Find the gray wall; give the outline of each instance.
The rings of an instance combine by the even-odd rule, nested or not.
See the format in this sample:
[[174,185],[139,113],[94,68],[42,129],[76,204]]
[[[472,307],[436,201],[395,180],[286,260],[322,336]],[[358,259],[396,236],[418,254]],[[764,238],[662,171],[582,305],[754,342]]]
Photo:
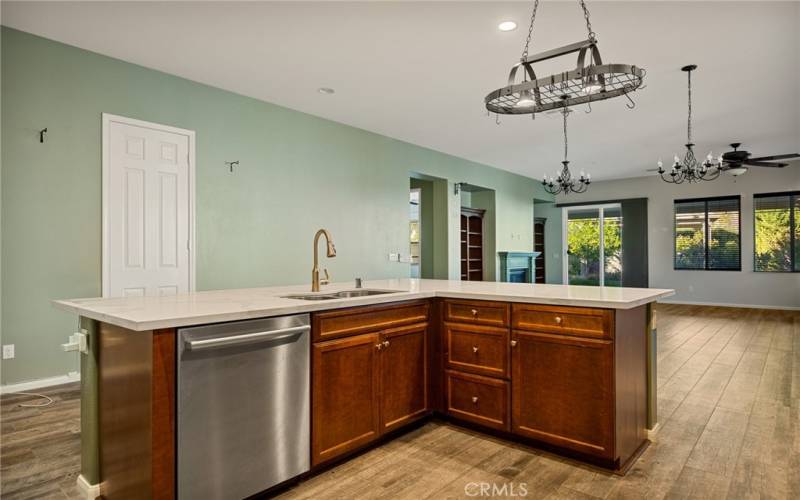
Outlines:
[[[557,202],[595,201],[644,197],[648,198],[648,242],[650,287],[676,289],[676,296],[668,300],[683,302],[800,308],[800,273],[757,273],[753,271],[753,193],[800,190],[800,161],[783,169],[753,168],[738,179],[724,174],[718,180],[696,184],[670,185],[653,176],[605,181],[593,183],[587,193],[580,195],[558,196]],[[677,199],[741,194],[741,243],[742,271],[677,271],[673,269],[673,201]]]

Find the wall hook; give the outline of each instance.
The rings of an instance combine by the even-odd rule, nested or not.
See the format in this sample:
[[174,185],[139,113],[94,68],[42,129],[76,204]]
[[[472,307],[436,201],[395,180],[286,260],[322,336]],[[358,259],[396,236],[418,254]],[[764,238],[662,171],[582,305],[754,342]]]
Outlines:
[[44,135],[49,131],[47,130],[49,129],[45,128],[39,131],[39,133],[40,143],[44,143]]
[[234,170],[234,166],[238,166],[239,165],[239,161],[237,160],[238,161],[227,162],[223,162],[229,167],[231,174]]

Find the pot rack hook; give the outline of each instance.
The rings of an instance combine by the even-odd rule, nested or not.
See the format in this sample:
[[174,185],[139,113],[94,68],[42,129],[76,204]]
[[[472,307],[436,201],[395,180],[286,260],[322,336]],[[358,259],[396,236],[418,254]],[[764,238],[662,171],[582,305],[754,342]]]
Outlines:
[[496,113],[496,116],[495,121],[496,125],[500,125],[501,123],[501,122],[499,118],[499,114]]
[[629,104],[626,103],[626,107],[631,110],[635,108],[636,106],[636,104],[626,91],[624,94],[624,95],[628,100],[631,103]]
[[238,166],[239,165],[239,161],[237,159],[236,161],[228,162],[224,162],[226,166],[228,166],[230,170],[231,174],[234,170],[234,166]]
[[39,135],[40,143],[44,143],[44,136],[48,131],[48,129],[46,128],[39,130]]
[[590,114],[592,111],[591,101],[588,101],[587,104],[587,110],[583,111],[586,113],[584,114]]

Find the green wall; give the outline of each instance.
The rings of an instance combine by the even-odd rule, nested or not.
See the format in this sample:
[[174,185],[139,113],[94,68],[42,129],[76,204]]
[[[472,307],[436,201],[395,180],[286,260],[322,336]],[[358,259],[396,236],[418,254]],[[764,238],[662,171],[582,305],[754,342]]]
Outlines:
[[[413,145],[72,47],[4,27],[2,31],[2,145],[2,342],[16,344],[16,359],[2,363],[2,381],[9,383],[61,375],[78,369],[75,354],[61,352],[60,346],[77,327],[77,317],[52,308],[50,299],[100,296],[101,228],[101,113],[106,112],[197,131],[197,286],[198,290],[304,283],[309,279],[313,233],[322,226],[331,230],[339,255],[327,264],[334,280],[349,281],[358,275],[368,279],[408,276],[408,264],[387,261],[388,252],[407,253],[409,176],[412,171],[447,181],[435,183],[436,205],[445,209],[452,225],[459,201],[453,199],[453,182],[470,182],[496,191],[497,249],[529,251],[532,244],[532,198],[549,198],[534,180]],[[450,226],[435,236],[447,242],[450,255],[435,257],[436,277],[443,277],[442,264],[452,267],[457,235]],[[240,160],[240,167],[231,174],[223,161]],[[48,127],[46,143],[39,144],[37,131]]]

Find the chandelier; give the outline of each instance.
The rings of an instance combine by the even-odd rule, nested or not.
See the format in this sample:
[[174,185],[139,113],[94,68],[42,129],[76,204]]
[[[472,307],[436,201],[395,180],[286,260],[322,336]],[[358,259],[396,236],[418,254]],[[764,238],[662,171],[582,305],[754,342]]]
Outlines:
[[561,111],[563,118],[564,150],[564,161],[562,161],[563,168],[556,178],[549,177],[545,174],[542,183],[545,190],[549,193],[554,195],[558,194],[581,193],[585,192],[591,182],[590,175],[581,171],[579,180],[573,179],[568,167],[569,162],[567,158],[568,154],[567,119],[570,111],[566,104],[568,97],[564,95],[563,100],[564,106]]
[[[589,12],[584,0],[579,0],[585,19],[588,36],[585,40],[536,54],[528,57],[539,0],[535,0],[532,12],[528,34],[520,62],[511,67],[507,86],[490,92],[484,99],[486,108],[490,113],[503,114],[535,114],[564,106],[568,107],[580,104],[586,104],[623,95],[631,101],[630,109],[634,104],[629,95],[641,86],[646,73],[644,69],[634,65],[620,64],[603,64],[597,44],[596,35],[592,29]],[[535,63],[551,59],[577,52],[577,68],[538,78],[532,66]],[[517,74],[522,67],[522,82],[517,82]]]
[[657,171],[663,181],[670,183],[679,184],[684,182],[695,183],[702,181],[710,181],[719,177],[721,173],[722,157],[714,158],[710,151],[703,163],[698,162],[692,149],[695,145],[692,141],[692,98],[691,73],[698,67],[694,65],[687,65],[680,69],[687,73],[688,85],[688,111],[686,152],[682,161],[676,154],[673,159],[673,165],[668,173],[663,167],[663,162],[659,158]]

